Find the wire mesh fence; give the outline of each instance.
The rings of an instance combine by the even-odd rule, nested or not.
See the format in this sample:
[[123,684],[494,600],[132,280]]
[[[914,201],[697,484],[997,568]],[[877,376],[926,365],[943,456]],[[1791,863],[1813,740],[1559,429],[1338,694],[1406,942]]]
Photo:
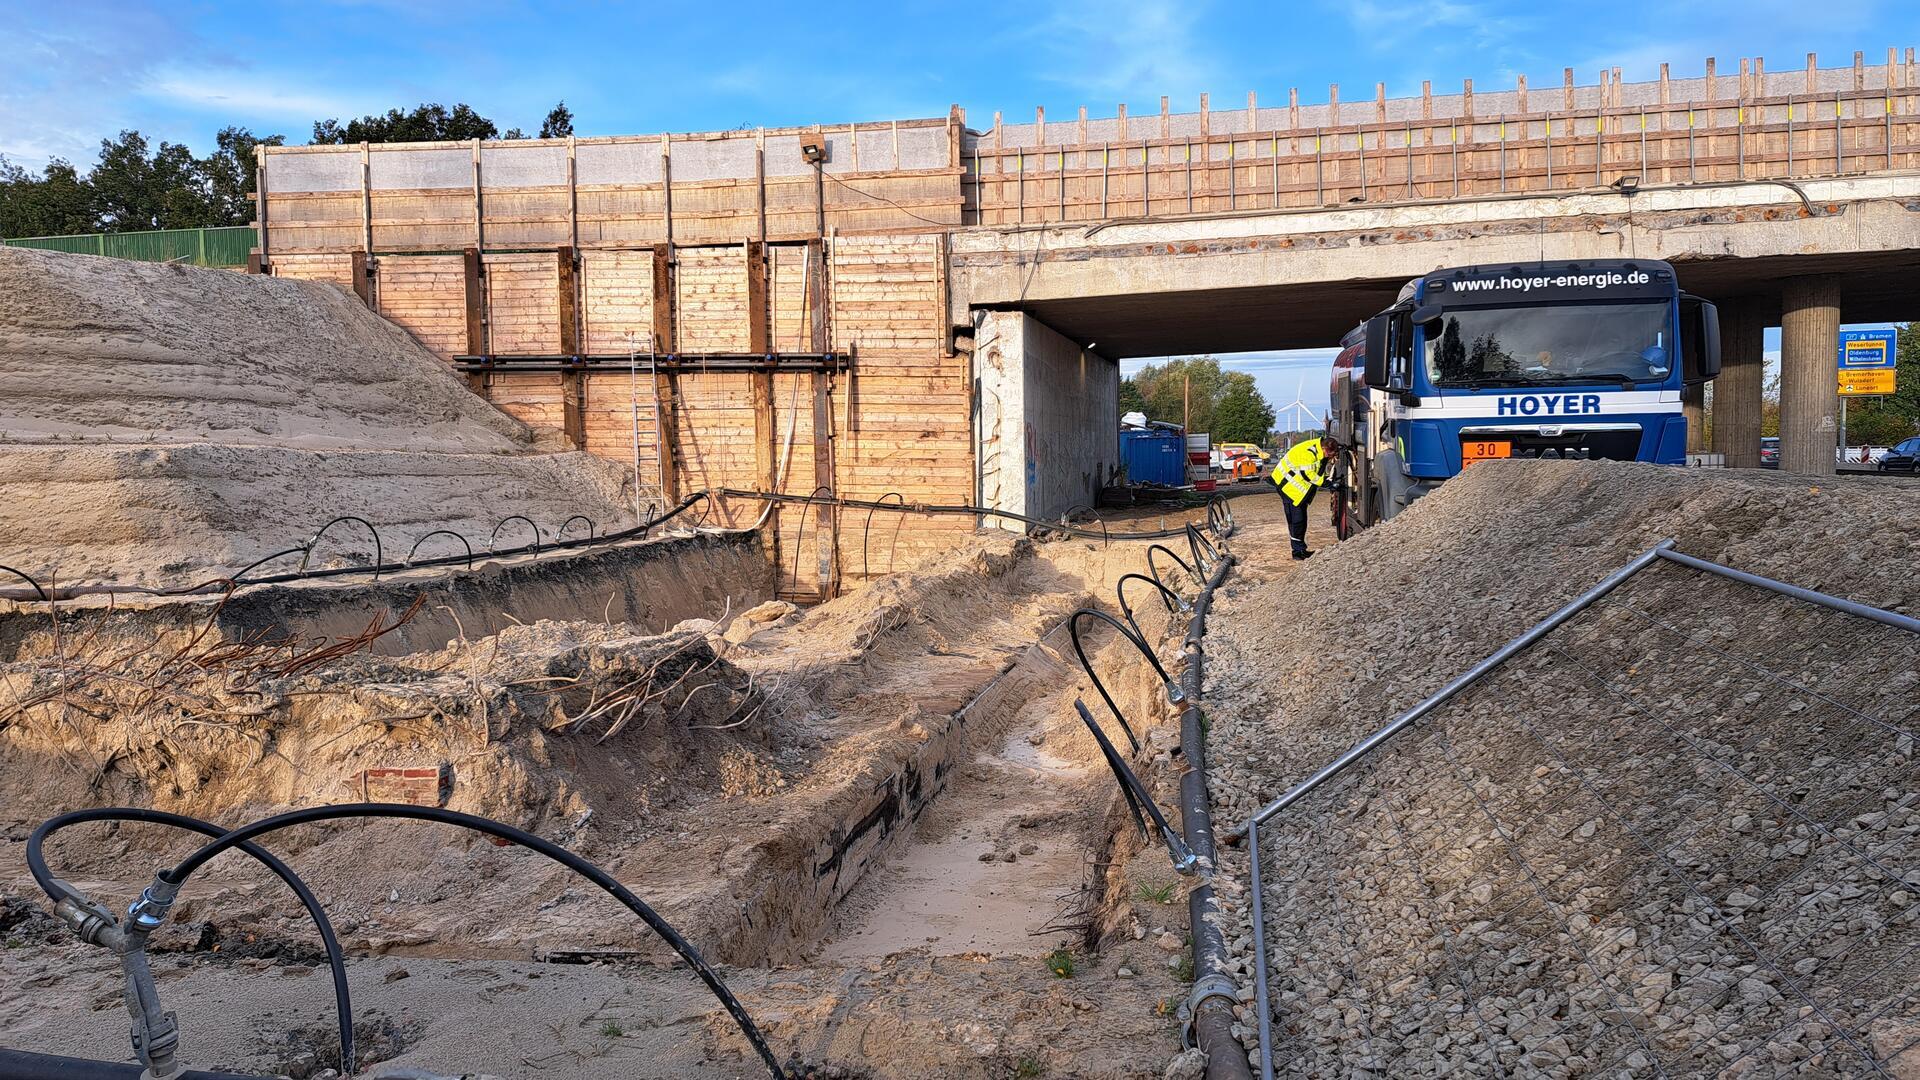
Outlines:
[[1770,1076],[1920,1076],[1920,776],[1913,749],[1920,718],[1920,639],[1912,633],[1668,565],[1642,574],[1260,829],[1275,1071],[1286,1076],[1766,1077]]

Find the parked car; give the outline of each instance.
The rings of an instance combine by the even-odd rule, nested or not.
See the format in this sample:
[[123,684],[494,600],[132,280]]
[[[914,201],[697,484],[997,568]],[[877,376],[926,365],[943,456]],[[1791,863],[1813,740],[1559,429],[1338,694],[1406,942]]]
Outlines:
[[1915,437],[1896,444],[1879,460],[1878,467],[1881,472],[1900,472],[1910,474],[1920,474],[1920,437]]
[[1760,451],[1760,465],[1764,468],[1778,468],[1780,460],[1780,441],[1778,437],[1762,437]]

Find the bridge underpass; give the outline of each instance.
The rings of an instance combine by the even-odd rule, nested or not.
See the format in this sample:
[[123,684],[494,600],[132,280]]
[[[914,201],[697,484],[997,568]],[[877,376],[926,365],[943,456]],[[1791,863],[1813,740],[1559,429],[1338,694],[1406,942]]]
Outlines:
[[1764,330],[1782,326],[1782,468],[1831,473],[1839,409],[1833,344],[1840,324],[1913,319],[1912,283],[1920,278],[1920,175],[1894,177],[1643,188],[1638,190],[1206,216],[1179,220],[965,230],[953,236],[953,317],[1018,310],[1080,346],[1111,358],[1329,347],[1361,320],[1389,306],[1405,281],[1438,268],[1552,259],[1643,258],[1672,262],[1684,289],[1716,302],[1722,313],[1724,366],[1713,393],[1712,448],[1736,468],[1759,465]]

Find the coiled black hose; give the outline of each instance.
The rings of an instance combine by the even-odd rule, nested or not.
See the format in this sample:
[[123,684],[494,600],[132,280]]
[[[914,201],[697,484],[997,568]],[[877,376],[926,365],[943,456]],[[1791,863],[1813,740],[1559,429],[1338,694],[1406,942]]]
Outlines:
[[32,587],[37,597],[43,601],[49,599],[47,592],[34,578],[21,571],[5,565],[0,565],[0,570],[5,572],[26,582]]
[[1147,828],[1140,816],[1142,807],[1151,817],[1170,851],[1178,851],[1175,845],[1176,836],[1166,819],[1139,779],[1100,728],[1082,699],[1075,697],[1075,708],[1093,736],[1129,803],[1143,836],[1147,835]]
[[162,870],[159,875],[174,886],[183,886],[192,872],[221,852],[273,831],[301,824],[347,818],[395,818],[421,820],[462,827],[527,847],[584,876],[635,913],[691,966],[726,1009],[776,1080],[785,1080],[787,1076],[752,1019],[715,970],[711,968],[694,947],[642,900],[597,865],[562,847],[529,832],[490,819],[434,807],[381,803],[361,803],[313,807],[276,815],[230,831],[188,855],[170,870]]
[[473,557],[473,552],[470,544],[463,535],[448,529],[436,529],[425,534],[418,538],[409,550],[405,566],[410,567],[414,566],[413,559],[419,547],[427,540],[438,535],[445,535],[453,537],[462,543],[466,556],[466,567],[471,570]]
[[[292,889],[314,922],[323,944],[333,981],[343,1072],[349,1074],[355,1069],[351,1001],[342,952],[332,924],[316,897],[294,871],[270,852],[248,841],[236,845],[242,852],[262,863]],[[73,825],[101,821],[133,821],[163,825],[216,838],[224,836],[228,831],[203,820],[157,810],[125,807],[78,810],[42,822],[30,835],[26,847],[26,859],[30,872],[42,889],[57,902],[64,897],[47,865],[44,853],[45,842],[60,830]]]
[[[879,507],[875,506],[868,509],[863,529],[862,552],[862,577],[870,576],[868,561],[868,543],[873,515]],[[899,493],[890,491],[879,497],[878,503],[884,503],[890,496],[898,501],[898,505],[904,507],[906,504],[903,496]],[[894,552],[897,548],[898,524],[897,524],[890,552],[888,572],[892,572]]]
[[308,566],[312,551],[324,534],[335,524],[349,521],[358,523],[367,528],[374,541],[373,580],[378,580],[383,568],[383,554],[381,538],[376,527],[364,518],[354,515],[342,515],[329,521],[319,528],[309,539],[305,545],[299,571],[302,575],[307,572]]
[[1137,753],[1141,747],[1140,741],[1095,671],[1085,651],[1080,636],[1079,625],[1082,618],[1094,618],[1107,622],[1146,657],[1167,690],[1170,698],[1177,701],[1182,696],[1177,686],[1146,641],[1118,619],[1105,612],[1089,608],[1075,610],[1068,618],[1069,633],[1075,652],[1088,676],[1127,736],[1132,750]]
[[1125,621],[1131,626],[1136,636],[1144,640],[1145,634],[1140,628],[1126,597],[1126,583],[1131,580],[1139,580],[1154,586],[1168,612],[1172,613],[1179,607],[1185,607],[1185,601],[1170,589],[1152,577],[1137,573],[1128,573],[1120,577],[1116,584],[1116,596]]
[[1154,561],[1155,552],[1165,553],[1188,575],[1189,579],[1204,586],[1204,580],[1177,554],[1163,544],[1156,543],[1148,547],[1146,556],[1150,578],[1163,588],[1167,588]]
[[1213,566],[1220,561],[1221,549],[1215,545],[1196,527],[1190,523],[1186,528],[1186,537],[1196,568],[1201,576],[1210,575]]

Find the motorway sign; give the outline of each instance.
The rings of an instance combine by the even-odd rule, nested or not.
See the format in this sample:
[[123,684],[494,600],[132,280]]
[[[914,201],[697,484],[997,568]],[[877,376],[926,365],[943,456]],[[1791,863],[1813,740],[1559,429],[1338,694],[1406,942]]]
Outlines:
[[1872,396],[1892,394],[1895,390],[1896,333],[1893,329],[1840,331],[1837,352],[1837,369],[1839,393],[1844,396]]

